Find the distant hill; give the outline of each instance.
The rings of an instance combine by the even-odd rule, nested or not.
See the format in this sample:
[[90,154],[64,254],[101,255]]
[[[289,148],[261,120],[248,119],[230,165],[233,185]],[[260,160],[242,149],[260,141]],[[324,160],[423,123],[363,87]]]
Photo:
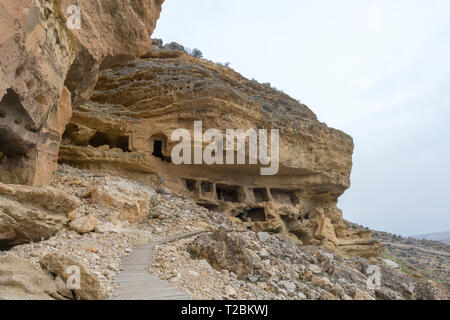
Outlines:
[[450,231],[445,232],[435,233],[420,235],[416,235],[412,236],[413,238],[420,239],[436,241],[442,242],[447,244],[450,245]]

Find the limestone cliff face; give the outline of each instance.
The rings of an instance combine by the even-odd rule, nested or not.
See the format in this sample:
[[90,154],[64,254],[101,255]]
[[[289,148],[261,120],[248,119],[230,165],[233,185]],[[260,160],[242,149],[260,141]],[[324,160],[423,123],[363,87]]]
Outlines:
[[[173,190],[195,199],[200,204],[211,209],[228,213],[254,230],[279,231],[301,243],[319,245],[351,255],[372,255],[377,253],[377,245],[366,231],[348,231],[344,225],[341,212],[337,207],[337,199],[350,185],[353,145],[351,137],[320,122],[309,108],[270,86],[246,79],[232,69],[190,56],[183,51],[156,47],[140,59],[103,70],[91,99],[74,110],[73,118],[66,131],[60,153],[60,161],[81,167],[105,170]],[[171,152],[176,143],[169,140],[174,129],[185,128],[192,132],[195,120],[202,120],[204,129],[280,129],[280,170],[276,176],[261,176],[257,165],[176,165],[171,162]]]
[[77,106],[88,99],[97,80],[99,69],[114,63],[116,59],[124,60],[138,57],[148,50],[150,43],[149,36],[152,32],[159,16],[163,0],[137,0],[131,2],[127,0],[81,0],[76,2],[81,10],[81,29],[70,30],[65,22],[71,14],[66,9],[74,3],[68,0],[2,0],[0,4],[0,114],[0,182],[39,185],[47,183],[50,174],[56,167],[57,158],[61,135],[71,116],[72,105]]

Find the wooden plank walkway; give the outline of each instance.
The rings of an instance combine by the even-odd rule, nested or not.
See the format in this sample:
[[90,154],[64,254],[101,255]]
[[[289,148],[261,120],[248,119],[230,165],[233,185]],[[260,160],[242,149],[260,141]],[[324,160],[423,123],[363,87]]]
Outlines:
[[134,250],[130,255],[122,260],[123,271],[115,278],[115,282],[119,285],[118,294],[115,300],[190,300],[189,296],[183,293],[173,286],[167,281],[162,280],[157,276],[149,272],[149,267],[152,262],[153,248],[157,245],[167,243],[197,235],[205,232],[197,232],[178,235],[147,244]]

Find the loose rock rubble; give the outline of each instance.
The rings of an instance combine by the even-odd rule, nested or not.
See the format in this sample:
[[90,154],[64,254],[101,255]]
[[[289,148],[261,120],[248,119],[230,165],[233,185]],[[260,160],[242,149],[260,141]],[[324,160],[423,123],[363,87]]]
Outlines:
[[[415,238],[407,238],[385,232],[374,231],[374,237],[384,245],[383,255],[387,260],[391,260],[398,265],[399,269],[417,279],[428,280],[439,283],[450,291],[450,245],[436,241],[413,239]],[[352,225],[348,221],[347,224]]]
[[[68,224],[48,239],[15,246],[0,254],[0,297],[8,299],[20,298],[51,299],[97,299],[116,296],[118,287],[113,280],[121,270],[121,260],[141,245],[170,238],[176,235],[203,232],[197,235],[154,246],[153,261],[148,269],[195,299],[371,299],[448,299],[448,292],[438,286],[409,277],[400,271],[389,267],[381,260],[359,258],[345,259],[339,255],[314,246],[301,246],[283,235],[247,230],[245,223],[233,222],[225,215],[200,207],[191,200],[159,188],[155,190],[150,186],[104,173],[76,169],[63,164],[53,175],[52,187],[75,199],[80,205],[67,216]],[[137,208],[135,204],[140,203],[140,210],[146,209],[139,222],[130,223],[122,211],[91,196],[99,189],[109,189],[115,196],[115,200],[130,204],[128,208]],[[91,285],[84,285],[87,294],[67,289],[65,269],[72,263],[82,269],[83,278],[88,278]],[[19,258],[17,274],[25,274],[22,282],[13,281],[7,265],[1,262]],[[381,277],[381,287],[370,289],[367,284],[370,277],[370,266],[379,267]],[[33,289],[36,294],[30,294],[27,280],[36,279],[45,279],[45,288]]]
[[[97,277],[108,296],[114,296],[117,287],[113,281],[114,277],[121,269],[121,259],[131,253],[133,248],[138,247],[149,242],[171,236],[177,233],[186,233],[211,229],[215,220],[221,221],[222,217],[196,205],[193,201],[173,196],[159,189],[159,194],[151,187],[104,173],[84,171],[62,165],[53,175],[52,186],[68,196],[79,200],[79,206],[66,217],[70,221],[65,229],[61,223],[61,230],[46,240],[38,241],[12,247],[9,251],[0,253],[0,257],[6,256],[19,257],[31,261],[38,270],[42,269],[39,261],[48,254],[61,254],[72,259],[85,268],[90,274]],[[128,216],[116,208],[112,208],[103,202],[93,199],[92,194],[100,188],[107,188],[114,192],[116,201],[122,201],[129,207],[133,207],[133,203],[130,199],[130,193],[135,195],[137,203],[146,201],[145,215],[142,215],[140,224],[127,222]]]
[[[248,231],[240,232],[230,232],[222,229],[213,233],[203,234],[195,238],[182,240],[175,243],[158,246],[154,252],[154,262],[151,269],[186,293],[190,294],[195,299],[246,299],[339,300],[412,299],[448,299],[448,292],[429,283],[421,282],[409,277],[397,270],[385,266],[374,260],[370,262],[363,258],[344,259],[339,255],[311,246],[299,246],[290,240],[278,235]],[[369,266],[375,266],[380,273],[381,287],[369,287],[371,273]]]

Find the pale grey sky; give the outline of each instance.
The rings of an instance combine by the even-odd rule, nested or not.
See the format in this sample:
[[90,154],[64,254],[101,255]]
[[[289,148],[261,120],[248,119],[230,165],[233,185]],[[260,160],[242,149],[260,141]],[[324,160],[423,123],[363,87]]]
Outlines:
[[270,83],[306,104],[316,113],[320,120],[353,136],[356,146],[353,160],[352,187],[341,197],[339,205],[344,211],[344,218],[376,229],[406,235],[446,231],[450,230],[450,64],[450,0],[318,0],[314,1],[294,0],[166,0],[154,37],[162,38],[167,42],[175,41],[191,48],[199,48],[210,61],[231,62],[231,67],[247,77]]

